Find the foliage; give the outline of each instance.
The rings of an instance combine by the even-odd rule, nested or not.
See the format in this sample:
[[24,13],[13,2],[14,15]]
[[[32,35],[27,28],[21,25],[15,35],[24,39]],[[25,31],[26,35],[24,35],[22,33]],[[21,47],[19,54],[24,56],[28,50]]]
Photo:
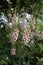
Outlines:
[[0,65],[43,65],[43,1],[41,0],[27,0],[29,1],[25,0],[14,0],[16,1],[12,0],[0,0]]

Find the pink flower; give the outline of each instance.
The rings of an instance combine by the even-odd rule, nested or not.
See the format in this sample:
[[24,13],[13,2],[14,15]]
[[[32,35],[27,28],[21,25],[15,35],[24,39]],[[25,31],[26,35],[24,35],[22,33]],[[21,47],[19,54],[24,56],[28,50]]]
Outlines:
[[16,41],[18,38],[19,31],[18,28],[16,29],[14,29],[10,36],[12,37],[10,38],[14,41]]
[[43,35],[43,30],[41,33],[42,37]]
[[31,34],[31,29],[28,29],[28,33]]
[[40,33],[41,37],[40,37],[42,40],[43,36],[43,31]]
[[15,48],[11,48],[11,54],[14,55],[16,54],[16,49]]
[[34,44],[35,40],[33,39],[32,38],[31,43]]
[[32,32],[30,28],[28,31],[30,38],[31,39],[34,37],[35,33],[33,30]]
[[35,31],[32,31],[31,33],[34,37],[35,35]]
[[12,24],[15,25],[16,25],[17,22],[18,24],[18,16],[16,15],[15,14],[12,18]]
[[14,25],[16,22],[16,17],[12,17],[12,24]]
[[25,44],[29,42],[30,40],[29,34],[30,33],[26,32],[23,34],[23,38],[22,39]]
[[25,22],[22,21],[20,24],[20,28],[23,29],[25,29],[26,25],[25,26]]

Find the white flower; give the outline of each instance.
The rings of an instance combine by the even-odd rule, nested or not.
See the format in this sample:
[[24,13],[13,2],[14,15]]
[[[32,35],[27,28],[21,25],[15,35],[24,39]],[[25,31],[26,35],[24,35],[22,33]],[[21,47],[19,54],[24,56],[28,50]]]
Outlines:
[[2,24],[1,27],[2,28],[5,26]]
[[10,58],[6,57],[7,60]]
[[11,0],[6,0],[9,1]]
[[12,4],[13,3],[9,0],[7,0],[7,2]]
[[15,9],[11,8],[12,11]]
[[9,24],[10,29],[11,27],[12,29],[12,25],[13,26],[11,22]]
[[24,14],[26,19],[30,20],[31,19],[31,15],[26,12]]
[[26,17],[29,21],[31,19],[31,15],[27,13],[26,16]]
[[11,48],[11,55],[15,55],[16,53],[16,49],[15,48]]
[[4,13],[1,13],[1,16],[0,20],[3,20],[1,22],[5,24],[9,21],[8,20],[6,16],[5,17]]

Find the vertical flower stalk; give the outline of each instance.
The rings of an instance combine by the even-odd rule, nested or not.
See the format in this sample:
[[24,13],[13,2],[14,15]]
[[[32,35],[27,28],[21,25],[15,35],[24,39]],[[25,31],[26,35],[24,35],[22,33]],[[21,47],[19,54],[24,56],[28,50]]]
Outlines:
[[10,36],[12,41],[14,41],[14,42],[18,39],[19,29],[17,28],[18,29],[14,29],[13,32],[11,32]]
[[36,25],[35,18],[31,18],[30,23],[31,28],[34,30],[35,28],[35,23]]
[[30,36],[29,32],[25,32],[23,35],[23,38],[22,39],[25,44],[30,42]]

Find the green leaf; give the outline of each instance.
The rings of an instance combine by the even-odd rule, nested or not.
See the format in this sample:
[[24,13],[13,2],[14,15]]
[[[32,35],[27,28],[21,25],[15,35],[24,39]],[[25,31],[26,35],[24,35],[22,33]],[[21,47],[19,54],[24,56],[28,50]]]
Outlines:
[[40,50],[40,52],[43,52],[43,44],[39,44]]

